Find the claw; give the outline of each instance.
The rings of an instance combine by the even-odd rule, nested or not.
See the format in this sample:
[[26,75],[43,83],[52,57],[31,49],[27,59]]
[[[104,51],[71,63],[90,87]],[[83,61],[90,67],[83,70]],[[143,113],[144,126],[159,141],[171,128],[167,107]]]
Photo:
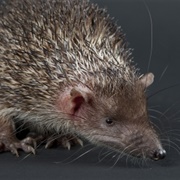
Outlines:
[[11,150],[12,154],[16,155],[16,157],[19,157],[19,154],[17,150],[16,149],[12,152]]
[[29,145],[25,144],[27,143],[21,142],[20,143],[20,147],[23,151],[27,153],[31,153],[35,154],[35,152],[34,148]]
[[35,149],[31,147],[31,150],[30,150],[32,154],[34,154],[35,156],[36,152]]
[[48,138],[45,146],[46,150],[48,148],[50,148],[55,145],[60,145],[69,150],[70,150],[72,146],[78,144],[82,146],[83,146],[83,141],[80,139],[71,135],[67,135],[65,136],[60,136],[59,138],[52,136],[49,138]]
[[19,153],[18,153],[17,149],[14,144],[11,144],[9,147],[10,150],[12,154],[17,155],[15,156],[19,157]]
[[78,138],[76,139],[78,144],[83,147],[83,141],[80,139]]
[[38,147],[37,146],[36,140],[30,137],[28,137],[24,139],[20,142],[22,142],[26,144],[33,145],[34,148]]
[[70,142],[67,141],[65,145],[69,151],[71,149],[71,145]]
[[51,148],[53,146],[54,142],[53,140],[48,139],[46,145],[45,144],[45,149]]

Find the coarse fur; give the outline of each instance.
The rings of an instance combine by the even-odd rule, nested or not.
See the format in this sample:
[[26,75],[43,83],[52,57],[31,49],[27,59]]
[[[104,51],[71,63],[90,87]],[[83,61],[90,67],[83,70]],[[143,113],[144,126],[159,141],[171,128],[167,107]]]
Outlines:
[[150,73],[143,76],[139,74],[137,69],[132,62],[131,51],[128,47],[122,31],[111,19],[104,9],[99,9],[97,5],[90,3],[85,0],[8,0],[3,2],[0,8],[0,120],[0,124],[10,123],[14,127],[14,120],[16,119],[39,133],[51,132],[77,134],[85,138],[94,143],[107,146],[118,151],[124,151],[133,155],[154,158],[154,153],[163,149],[156,134],[148,119],[145,90],[153,81],[153,75]]

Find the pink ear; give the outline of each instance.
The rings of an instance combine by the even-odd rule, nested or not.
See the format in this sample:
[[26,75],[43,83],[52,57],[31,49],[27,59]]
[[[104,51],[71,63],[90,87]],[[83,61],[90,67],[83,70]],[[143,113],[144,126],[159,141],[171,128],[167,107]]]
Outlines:
[[72,105],[71,108],[72,106],[71,112],[74,114],[82,107],[83,103],[88,102],[89,97],[88,96],[88,92],[80,90],[81,89],[73,88],[70,93],[71,97],[71,99],[70,97]]
[[154,81],[154,77],[153,73],[148,73],[144,75],[140,78],[140,81],[144,86],[146,88],[150,86],[153,82]]
[[56,104],[58,109],[62,112],[69,115],[77,115],[77,113],[83,113],[79,111],[83,109],[86,109],[86,106],[91,103],[92,97],[93,97],[92,94],[91,90],[86,87],[82,86],[78,86],[71,88],[67,89],[63,92],[61,93],[59,98],[57,99]]
[[81,106],[85,101],[85,99],[81,93],[81,92],[77,90],[74,88],[73,88],[70,93],[71,96],[71,100],[73,104],[72,109],[73,114],[74,114],[78,111]]

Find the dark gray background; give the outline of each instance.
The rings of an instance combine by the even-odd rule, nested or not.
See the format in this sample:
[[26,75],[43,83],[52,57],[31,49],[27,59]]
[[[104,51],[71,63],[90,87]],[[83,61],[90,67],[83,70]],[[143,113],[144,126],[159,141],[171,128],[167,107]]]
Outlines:
[[[104,149],[97,149],[88,153],[81,157],[82,154],[92,148],[92,146],[86,146],[83,148],[76,147],[69,151],[62,149],[54,149],[46,150],[42,147],[38,150],[36,156],[32,155],[28,156],[22,152],[19,158],[15,157],[9,153],[0,154],[0,179],[11,179],[15,180],[26,179],[67,179],[90,180],[109,179],[114,180],[119,179],[124,180],[149,179],[178,180],[180,177],[180,155],[179,151],[180,145],[179,139],[180,135],[180,121],[179,123],[180,115],[180,86],[171,87],[176,84],[180,83],[180,19],[180,1],[166,0],[145,0],[151,14],[153,25],[153,52],[149,70],[155,74],[155,84],[149,89],[148,94],[150,95],[162,89],[169,87],[169,89],[160,92],[153,96],[149,100],[149,105],[158,111],[149,113],[161,120],[151,119],[160,128],[159,132],[167,151],[167,156],[164,160],[157,162],[148,161],[144,162],[140,161],[134,161],[126,157],[121,159],[115,164],[117,158],[112,158],[113,154],[110,155],[100,163],[99,158],[103,158]],[[92,0],[102,7],[106,7],[111,16],[115,18],[126,34],[126,38],[134,50],[133,54],[135,63],[136,61],[142,73],[147,73],[151,43],[151,24],[147,8],[142,0]],[[163,113],[158,113],[159,111]]]

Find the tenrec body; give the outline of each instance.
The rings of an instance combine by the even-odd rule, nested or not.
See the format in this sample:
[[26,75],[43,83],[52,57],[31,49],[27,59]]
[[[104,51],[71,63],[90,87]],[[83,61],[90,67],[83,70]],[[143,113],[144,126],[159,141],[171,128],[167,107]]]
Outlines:
[[147,157],[157,160],[165,157],[165,152],[162,147],[159,139],[149,121],[147,111],[145,90],[153,81],[153,74],[149,73],[143,76],[138,73],[136,68],[131,61],[131,53],[127,46],[122,31],[112,21],[104,9],[99,9],[97,6],[86,1],[74,0],[8,0],[3,2],[0,8],[0,147],[1,151],[10,151],[17,154],[17,149],[22,149],[27,152],[34,152],[33,148],[30,144],[30,139],[18,140],[15,135],[15,121],[17,120],[32,130],[40,134],[55,133],[66,137],[83,137],[95,144],[105,146],[117,151],[127,153],[139,157]]

